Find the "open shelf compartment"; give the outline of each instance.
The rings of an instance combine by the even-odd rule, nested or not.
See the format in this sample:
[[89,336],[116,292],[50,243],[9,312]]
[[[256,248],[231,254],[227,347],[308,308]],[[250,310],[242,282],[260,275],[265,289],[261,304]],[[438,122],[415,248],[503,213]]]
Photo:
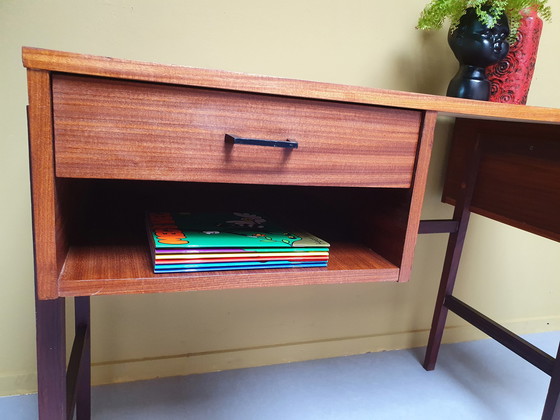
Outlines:
[[[81,179],[59,179],[59,200],[67,225],[62,231],[68,244],[66,257],[59,276],[59,295],[64,296],[164,292],[274,286],[390,281],[398,281],[404,244],[409,202],[409,189],[318,187],[256,185]],[[157,274],[153,273],[144,221],[145,211],[232,211],[253,212],[293,223],[331,243],[328,267]]]

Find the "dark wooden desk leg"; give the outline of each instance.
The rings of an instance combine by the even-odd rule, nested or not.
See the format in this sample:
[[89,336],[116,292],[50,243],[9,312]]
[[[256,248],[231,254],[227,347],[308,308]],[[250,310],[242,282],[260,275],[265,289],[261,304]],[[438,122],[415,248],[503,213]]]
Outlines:
[[459,220],[459,230],[455,233],[450,234],[444,266],[434,312],[425,358],[423,366],[427,370],[434,370],[441,343],[448,312],[445,302],[446,297],[452,294],[455,282],[466,233],[470,213],[467,209]]
[[81,356],[78,379],[76,385],[76,420],[89,420],[91,416],[91,367],[90,312],[90,297],[75,297],[75,327],[76,337],[81,331],[85,330],[84,345],[84,349]]
[[559,346],[549,387],[544,409],[543,411],[542,420],[560,420],[560,346]]
[[55,300],[36,300],[36,335],[37,357],[38,393],[39,420],[67,420],[66,387],[66,350],[65,327],[65,305],[64,298],[59,298]]
[[457,195],[453,219],[457,224],[457,231],[450,234],[437,298],[430,332],[428,344],[423,365],[426,370],[434,370],[442,338],[448,311],[445,305],[445,300],[447,296],[452,294],[455,282],[467,229],[470,216],[470,206],[476,182],[477,174],[480,162],[480,146],[478,141],[474,142],[469,161],[462,179],[460,192]]

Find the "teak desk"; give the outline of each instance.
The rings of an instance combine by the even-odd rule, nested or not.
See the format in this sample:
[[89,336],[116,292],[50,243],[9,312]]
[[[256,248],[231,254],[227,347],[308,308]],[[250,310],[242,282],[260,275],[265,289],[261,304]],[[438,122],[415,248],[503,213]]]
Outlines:
[[[36,283],[38,378],[40,419],[71,419],[75,409],[79,419],[90,417],[90,359],[89,296],[292,285],[409,280],[418,232],[453,232],[446,271],[456,270],[470,206],[494,216],[501,209],[485,208],[493,194],[472,198],[473,184],[480,160],[479,146],[489,139],[488,152],[499,159],[501,146],[509,154],[553,163],[550,175],[558,175],[558,136],[560,132],[560,110],[489,103],[426,95],[145,63],[30,48],[23,48],[23,61],[28,73],[29,123]],[[332,244],[329,268],[319,268],[153,275],[143,227],[144,210],[178,208],[193,210],[251,209],[280,215],[297,221]],[[474,162],[458,169],[459,177],[448,182],[448,201],[457,203],[456,217],[451,221],[419,221],[436,118],[439,113],[459,117],[457,147]],[[445,293],[439,298],[428,368],[433,368],[447,309],[463,306],[447,296],[451,294],[447,271],[444,276]],[[66,366],[64,298],[75,297],[76,337],[67,370]],[[522,214],[500,219],[557,240],[560,232],[557,220],[532,225]],[[554,407],[558,398],[558,367],[549,355],[545,371],[554,375],[549,407]],[[557,194],[550,215],[558,215],[558,178],[550,178],[548,186]],[[256,140],[257,145],[232,144],[230,135]],[[298,148],[269,147],[287,140],[298,143]],[[509,175],[499,181],[509,184]]]

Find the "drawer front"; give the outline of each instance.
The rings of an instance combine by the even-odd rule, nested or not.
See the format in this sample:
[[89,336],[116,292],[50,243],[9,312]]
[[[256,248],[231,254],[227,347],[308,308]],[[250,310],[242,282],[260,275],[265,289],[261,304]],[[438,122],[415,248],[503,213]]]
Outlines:
[[[200,88],[62,75],[53,75],[53,93],[56,175],[62,177],[100,178],[295,185],[316,185],[390,187],[409,187],[411,183],[422,115],[417,111]],[[298,142],[297,149],[226,143],[226,134],[247,138],[274,140],[292,140]]]

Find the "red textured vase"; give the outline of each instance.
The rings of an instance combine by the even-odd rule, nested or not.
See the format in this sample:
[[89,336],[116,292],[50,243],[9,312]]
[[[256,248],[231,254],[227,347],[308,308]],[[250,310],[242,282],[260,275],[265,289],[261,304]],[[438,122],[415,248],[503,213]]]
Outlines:
[[534,9],[523,14],[526,16],[522,19],[517,35],[517,41],[511,46],[508,54],[505,59],[494,65],[487,68],[486,73],[491,85],[491,91],[489,101],[505,103],[520,104],[526,103],[529,90],[533,75],[543,23]]

